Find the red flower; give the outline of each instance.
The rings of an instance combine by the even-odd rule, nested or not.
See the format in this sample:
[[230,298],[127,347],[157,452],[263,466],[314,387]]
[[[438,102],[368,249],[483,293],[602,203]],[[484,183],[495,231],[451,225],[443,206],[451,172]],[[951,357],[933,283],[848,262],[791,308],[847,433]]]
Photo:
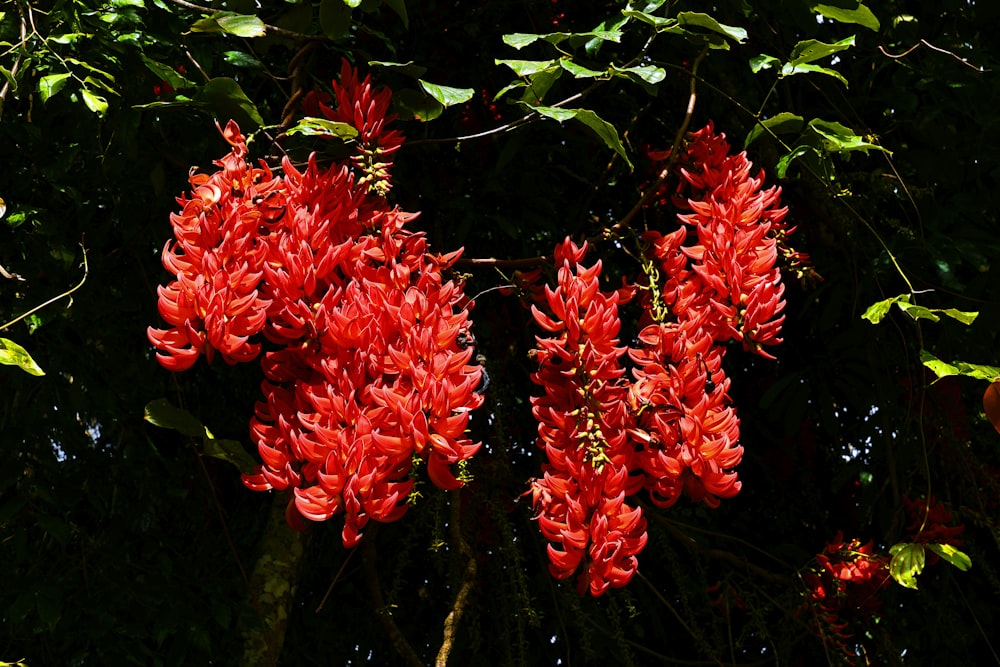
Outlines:
[[246,163],[246,144],[233,122],[224,131],[233,149],[213,175],[192,175],[192,197],[179,199],[183,213],[171,217],[177,244],[164,250],[164,264],[177,278],[160,291],[160,312],[173,329],[148,331],[162,365],[174,371],[189,368],[200,353],[218,350],[230,364],[255,358],[261,345],[249,339],[260,332],[274,346],[262,356],[264,398],[255,407],[250,430],[263,464],[243,481],[252,490],[291,490],[294,500],[286,514],[292,524],[344,514],[343,543],[354,547],[369,520],[391,522],[404,515],[413,485],[413,461],[425,462],[430,480],[444,490],[461,487],[460,468],[481,447],[466,437],[471,411],[481,406],[484,398],[475,391],[483,371],[471,362],[469,301],[460,282],[444,280],[443,274],[460,254],[432,255],[423,236],[403,228],[417,216],[390,208],[381,195],[388,189],[388,156],[402,144],[402,134],[386,128],[390,91],[374,92],[345,62],[336,111],[321,107],[327,116],[356,126],[362,155],[383,160],[373,172],[365,161],[360,180],[346,163],[321,169],[312,156],[302,172],[285,159],[282,178],[274,178],[266,165],[254,170]]
[[558,579],[568,578],[582,567],[578,587],[596,596],[627,583],[637,570],[636,556],[646,544],[645,520],[640,509],[629,506],[623,500],[640,487],[630,475],[633,452],[628,437],[627,386],[620,360],[626,349],[618,345],[618,305],[629,298],[629,292],[602,292],[599,288],[600,262],[586,269],[580,263],[586,251],[568,239],[556,247],[555,256],[558,269],[558,288],[544,288],[548,314],[533,305],[534,319],[551,337],[537,337],[538,346],[533,355],[539,367],[531,379],[544,387],[545,395],[532,398],[532,411],[538,421],[538,444],[545,450],[548,462],[542,466],[543,477],[534,481],[531,489],[540,529],[549,542],[550,573]]
[[384,196],[391,187],[390,174],[394,153],[403,145],[404,137],[400,131],[387,129],[387,125],[395,119],[396,115],[386,115],[392,98],[392,92],[387,88],[373,91],[370,74],[360,81],[357,71],[343,59],[340,84],[334,81],[332,85],[337,105],[333,109],[317,99],[319,108],[328,120],[347,123],[358,130],[357,147],[352,163],[362,174],[359,183]]

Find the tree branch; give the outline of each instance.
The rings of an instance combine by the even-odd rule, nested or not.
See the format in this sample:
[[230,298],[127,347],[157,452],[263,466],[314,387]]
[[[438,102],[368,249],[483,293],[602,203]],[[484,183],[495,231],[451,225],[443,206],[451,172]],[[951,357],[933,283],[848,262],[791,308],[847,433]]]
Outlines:
[[424,667],[420,658],[394,621],[386,606],[379,582],[376,566],[376,551],[375,540],[378,526],[374,525],[369,528],[359,547],[362,551],[363,564],[370,596],[378,620],[393,646],[406,664],[412,667]]
[[467,559],[466,565],[461,585],[457,594],[451,611],[446,618],[444,624],[443,641],[435,662],[435,667],[446,667],[450,653],[452,649],[458,624],[461,618],[477,573],[477,565],[475,555],[462,535],[461,524],[461,496],[455,492],[451,497],[451,526],[452,538],[457,548],[459,555]]

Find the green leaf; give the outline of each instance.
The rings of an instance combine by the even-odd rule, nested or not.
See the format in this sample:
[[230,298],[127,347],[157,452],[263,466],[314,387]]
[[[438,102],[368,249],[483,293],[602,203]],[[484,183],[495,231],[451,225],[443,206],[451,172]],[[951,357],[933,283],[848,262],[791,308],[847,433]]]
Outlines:
[[525,91],[521,97],[521,101],[531,105],[539,105],[553,85],[562,75],[565,70],[560,67],[554,66],[529,76]]
[[319,23],[324,35],[333,40],[339,40],[348,34],[352,21],[352,9],[341,0],[322,0],[319,9]]
[[464,89],[454,88],[430,83],[421,79],[418,82],[423,90],[432,97],[439,102],[442,106],[447,107],[466,102],[471,99],[475,92],[472,88]]
[[218,120],[223,124],[230,119],[234,119],[244,130],[253,129],[263,124],[263,120],[255,106],[246,95],[235,80],[225,77],[218,77],[212,79],[200,90],[195,98],[197,102],[206,106],[215,114]]
[[220,32],[246,38],[261,37],[266,34],[265,24],[256,16],[240,14],[233,12],[222,11],[205,18],[199,20],[190,26],[190,32],[215,33]]
[[744,149],[748,146],[758,137],[766,132],[770,134],[783,134],[796,133],[801,131],[804,121],[803,117],[787,112],[782,112],[770,118],[758,122],[756,126],[750,130],[744,143]]
[[911,304],[906,301],[901,300],[896,302],[899,308],[914,320],[927,319],[937,323],[941,318],[937,316],[933,310],[919,305]]
[[653,26],[658,30],[662,31],[671,27],[678,25],[678,21],[673,18],[667,18],[659,17],[644,11],[625,9],[627,10],[623,10],[623,15],[630,18],[634,18]]
[[847,87],[850,87],[846,78],[838,72],[829,68],[809,63],[803,63],[795,64],[787,63],[782,66],[780,77],[784,77],[807,73],[817,73],[826,75],[837,79]]
[[43,371],[24,348],[10,340],[5,338],[0,338],[0,364],[7,365],[14,365],[19,367],[26,372],[35,376],[42,376],[46,374]]
[[306,117],[298,121],[298,123],[287,131],[288,135],[299,134],[311,136],[336,137],[343,140],[347,140],[354,139],[358,134],[358,130],[348,123],[332,121],[324,118]]
[[503,35],[502,39],[504,43],[518,50],[533,43],[543,36],[539,34],[513,33]]
[[677,16],[678,23],[682,26],[695,26],[703,28],[734,40],[739,43],[744,43],[747,39],[747,32],[742,28],[722,24],[707,14],[695,12],[680,12]]
[[948,562],[962,571],[967,571],[972,567],[972,562],[968,555],[951,545],[945,544],[925,544],[926,548],[937,554],[944,560]]
[[643,81],[649,84],[654,85],[658,84],[666,78],[666,70],[660,67],[652,66],[642,66],[619,68],[612,66],[612,73],[616,75],[621,75],[622,73],[634,75]]
[[853,8],[822,4],[813,5],[812,10],[820,14],[824,17],[842,23],[848,23],[860,25],[874,31],[880,30],[880,24],[877,18],[869,8],[859,2],[846,4],[854,4]]
[[509,66],[518,76],[529,76],[554,66],[558,66],[557,60],[536,61],[497,59],[494,64]]
[[792,151],[780,158],[776,165],[775,171],[778,178],[784,179],[788,169],[793,161],[811,152],[819,155],[815,148],[807,145],[798,145],[792,149]]
[[602,71],[592,70],[578,64],[567,58],[561,58],[558,62],[563,69],[573,74],[574,78],[594,78],[607,76],[608,72],[606,70]]
[[157,399],[147,404],[144,413],[144,420],[156,426],[175,430],[189,437],[200,438],[206,437],[207,430],[200,420],[189,412],[173,405],[166,399]]
[[43,103],[56,94],[64,87],[71,75],[70,73],[60,73],[58,74],[52,74],[42,77],[39,81],[39,88],[40,98]]
[[402,113],[405,118],[406,114],[411,118],[424,122],[432,120],[440,116],[444,108],[442,104],[422,90],[417,90],[409,88],[405,88],[393,92],[393,102]]
[[400,18],[403,22],[404,28],[408,29],[408,16],[405,4],[405,0],[383,0],[385,4],[391,8]]
[[412,61],[405,63],[401,63],[386,61],[368,61],[369,66],[375,66],[391,70],[410,77],[419,78],[426,72],[426,68],[421,66],[417,65]]
[[589,109],[565,109],[558,107],[532,106],[527,105],[532,109],[542,115],[561,122],[574,119],[591,129],[608,147],[612,149],[622,157],[631,169],[632,165],[618,135],[616,128]]
[[160,79],[166,81],[175,89],[192,88],[196,85],[171,67],[151,59],[140,53],[143,62],[147,68]]
[[557,32],[544,34],[524,33],[514,33],[502,35],[502,39],[507,45],[519,50],[537,41],[542,40],[554,45],[558,44],[566,40],[570,40],[577,44],[594,40],[603,41],[620,42],[623,33],[617,29],[606,30],[598,29],[590,32],[575,33]]
[[356,9],[361,5],[363,0],[343,0],[344,4],[352,9]]
[[1000,367],[967,363],[959,361],[949,364],[941,360],[926,350],[921,350],[920,357],[922,364],[931,370],[940,378],[956,375],[960,375],[993,382],[1000,379]]
[[[247,53],[240,51],[231,50],[223,52],[225,62],[236,67],[252,69],[262,69],[263,65],[257,58]],[[179,88],[175,84],[174,88]]]
[[92,35],[76,32],[52,36],[49,36],[45,41],[61,44],[70,44],[82,37],[90,37]]
[[825,43],[814,39],[804,40],[796,44],[792,51],[788,64],[795,65],[812,62],[851,48],[855,43],[855,38],[852,34],[852,36],[831,44]]
[[872,305],[860,316],[874,324],[880,323],[888,313],[893,303],[901,300],[908,301],[909,295],[905,294],[880,301]]
[[254,474],[257,464],[240,442],[233,440],[205,437],[202,444],[201,454],[226,461],[233,464],[244,474]]
[[967,325],[971,325],[979,315],[979,313],[974,311],[960,311],[953,308],[936,311]]
[[769,69],[781,63],[781,62],[778,58],[764,54],[759,54],[759,55],[752,57],[749,61],[750,66],[753,73],[757,73],[763,70]]
[[823,139],[823,148],[828,152],[839,152],[859,150],[867,152],[869,150],[878,150],[889,154],[888,150],[876,144],[866,141],[862,137],[855,134],[853,130],[839,123],[817,119],[812,119],[807,126]]
[[95,94],[84,87],[80,92],[85,105],[93,112],[102,117],[107,110],[108,104],[105,98]]
[[923,571],[926,557],[923,545],[914,543],[899,543],[890,548],[891,559],[890,564],[890,575],[899,583],[905,587],[913,589],[918,589],[915,577]]

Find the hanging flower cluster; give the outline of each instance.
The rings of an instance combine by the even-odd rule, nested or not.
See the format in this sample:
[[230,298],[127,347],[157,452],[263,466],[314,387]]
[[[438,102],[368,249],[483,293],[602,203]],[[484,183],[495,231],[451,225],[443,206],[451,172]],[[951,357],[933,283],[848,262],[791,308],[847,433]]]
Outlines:
[[[762,189],[763,175],[753,177],[745,154],[730,155],[726,140],[709,126],[691,135],[679,165],[680,184],[675,197],[679,227],[670,233],[646,232],[645,281],[639,285],[644,313],[636,347],[619,347],[617,306],[625,300],[625,291],[605,293],[599,289],[600,262],[587,269],[579,265],[585,250],[567,241],[556,248],[557,289],[546,288],[543,304],[547,312],[534,308],[535,321],[553,337],[537,339],[539,370],[531,377],[545,388],[545,395],[533,399],[533,411],[539,423],[539,444],[547,453],[543,479],[533,481],[532,491],[541,531],[549,541],[550,570],[558,578],[568,577],[582,567],[581,585],[595,595],[628,582],[636,570],[636,555],[645,543],[645,519],[624,500],[645,487],[656,506],[671,507],[683,493],[714,508],[741,489],[734,469],[742,458],[738,418],[727,393],[730,384],[721,367],[727,341],[737,341],[752,352],[773,359],[763,348],[780,342],[784,288],[777,265],[777,232],[786,233],[778,188]],[[635,365],[630,383],[621,361],[626,352]]]
[[250,432],[264,462],[255,474],[244,476],[244,483],[254,490],[291,490],[290,521],[298,514],[316,522],[344,514],[343,543],[353,547],[370,518],[387,523],[404,515],[412,486],[414,461],[425,462],[431,480],[442,489],[461,487],[457,472],[480,447],[465,436],[471,412],[484,401],[476,391],[483,370],[472,364],[470,306],[460,282],[444,280],[443,272],[457,259],[459,251],[443,257],[429,253],[423,235],[404,228],[416,216],[390,207],[381,195],[387,190],[391,155],[403,141],[400,133],[386,129],[390,91],[372,92],[370,79],[360,80],[346,63],[340,86],[334,84],[338,109],[323,108],[329,118],[351,123],[359,132],[355,158],[351,162],[319,168],[313,156],[301,172],[286,158],[279,178],[265,165],[250,167],[245,139],[232,121],[222,133],[233,148],[212,175],[191,175],[192,196],[179,199],[181,213],[170,217],[177,241],[164,249],[163,264],[176,278],[160,291],[159,310],[172,329],[148,329],[160,363],[174,372],[189,368],[203,352],[210,359],[216,351],[229,363],[253,360],[262,347],[250,338],[261,332],[270,343],[262,358],[264,399],[257,404]]
[[802,575],[807,588],[806,600],[803,612],[809,615],[810,625],[827,646],[840,656],[845,664],[854,664],[853,658],[857,657],[850,645],[852,635],[847,632],[850,622],[865,622],[877,612],[882,602],[878,592],[891,582],[888,557],[873,553],[872,541],[862,544],[857,538],[845,543],[842,532],[838,532],[834,539],[816,556],[817,568]]
[[532,411],[539,423],[539,444],[544,447],[549,462],[543,466],[543,477],[534,481],[531,488],[542,534],[549,540],[550,573],[558,579],[568,578],[584,563],[579,588],[596,596],[628,582],[635,573],[638,553],[646,544],[645,520],[639,508],[629,506],[624,499],[639,488],[631,477],[633,450],[627,434],[627,386],[620,360],[625,351],[617,339],[620,327],[618,305],[632,296],[629,290],[606,293],[599,289],[601,261],[586,269],[580,263],[587,249],[566,240],[554,250],[559,282],[555,290],[545,287],[545,300],[551,317],[533,306],[534,318],[551,337],[539,337],[534,356],[539,368],[531,379],[544,387],[545,395],[532,398]]

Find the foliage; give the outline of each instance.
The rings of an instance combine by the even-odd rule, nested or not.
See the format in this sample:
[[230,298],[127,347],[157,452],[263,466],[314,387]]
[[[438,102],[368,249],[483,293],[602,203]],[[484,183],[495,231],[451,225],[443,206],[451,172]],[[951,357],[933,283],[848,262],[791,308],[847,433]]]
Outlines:
[[[335,655],[337,664],[463,664],[485,655],[495,664],[980,664],[988,654],[1000,573],[1000,498],[997,270],[1000,194],[999,54],[991,34],[1000,10],[992,1],[739,0],[728,2],[577,0],[409,0],[203,0],[13,0],[0,7],[0,324],[0,428],[8,463],[0,474],[0,554],[10,571],[0,592],[0,659],[13,664],[312,664]],[[446,492],[416,477],[404,519],[366,528],[358,547],[344,549],[341,518],[312,523],[301,537],[279,537],[284,496],[253,493],[242,486],[239,469],[259,460],[247,428],[260,392],[259,370],[218,359],[175,375],[161,368],[144,332],[157,325],[161,259],[181,194],[229,148],[215,124],[239,123],[253,158],[304,170],[311,152],[320,166],[349,161],[362,171],[380,164],[356,153],[365,133],[352,116],[332,116],[343,58],[392,92],[396,128],[408,138],[394,157],[388,203],[421,215],[407,224],[440,253],[466,248],[451,270],[474,299],[472,338],[484,375],[484,405],[469,419],[469,438],[483,447],[462,469],[463,489]],[[666,509],[635,493],[648,536],[632,580],[597,597],[579,596],[573,581],[554,581],[527,482],[543,473],[532,404],[540,388],[532,290],[556,282],[552,249],[566,238],[588,242],[601,293],[652,283],[642,235],[676,230],[682,174],[697,173],[677,160],[692,131],[711,122],[780,189],[792,235],[779,261],[785,284],[783,342],[768,361],[727,342],[722,367],[739,414],[741,489],[714,509],[684,497]],[[621,346],[639,348],[644,301],[616,304]]]

